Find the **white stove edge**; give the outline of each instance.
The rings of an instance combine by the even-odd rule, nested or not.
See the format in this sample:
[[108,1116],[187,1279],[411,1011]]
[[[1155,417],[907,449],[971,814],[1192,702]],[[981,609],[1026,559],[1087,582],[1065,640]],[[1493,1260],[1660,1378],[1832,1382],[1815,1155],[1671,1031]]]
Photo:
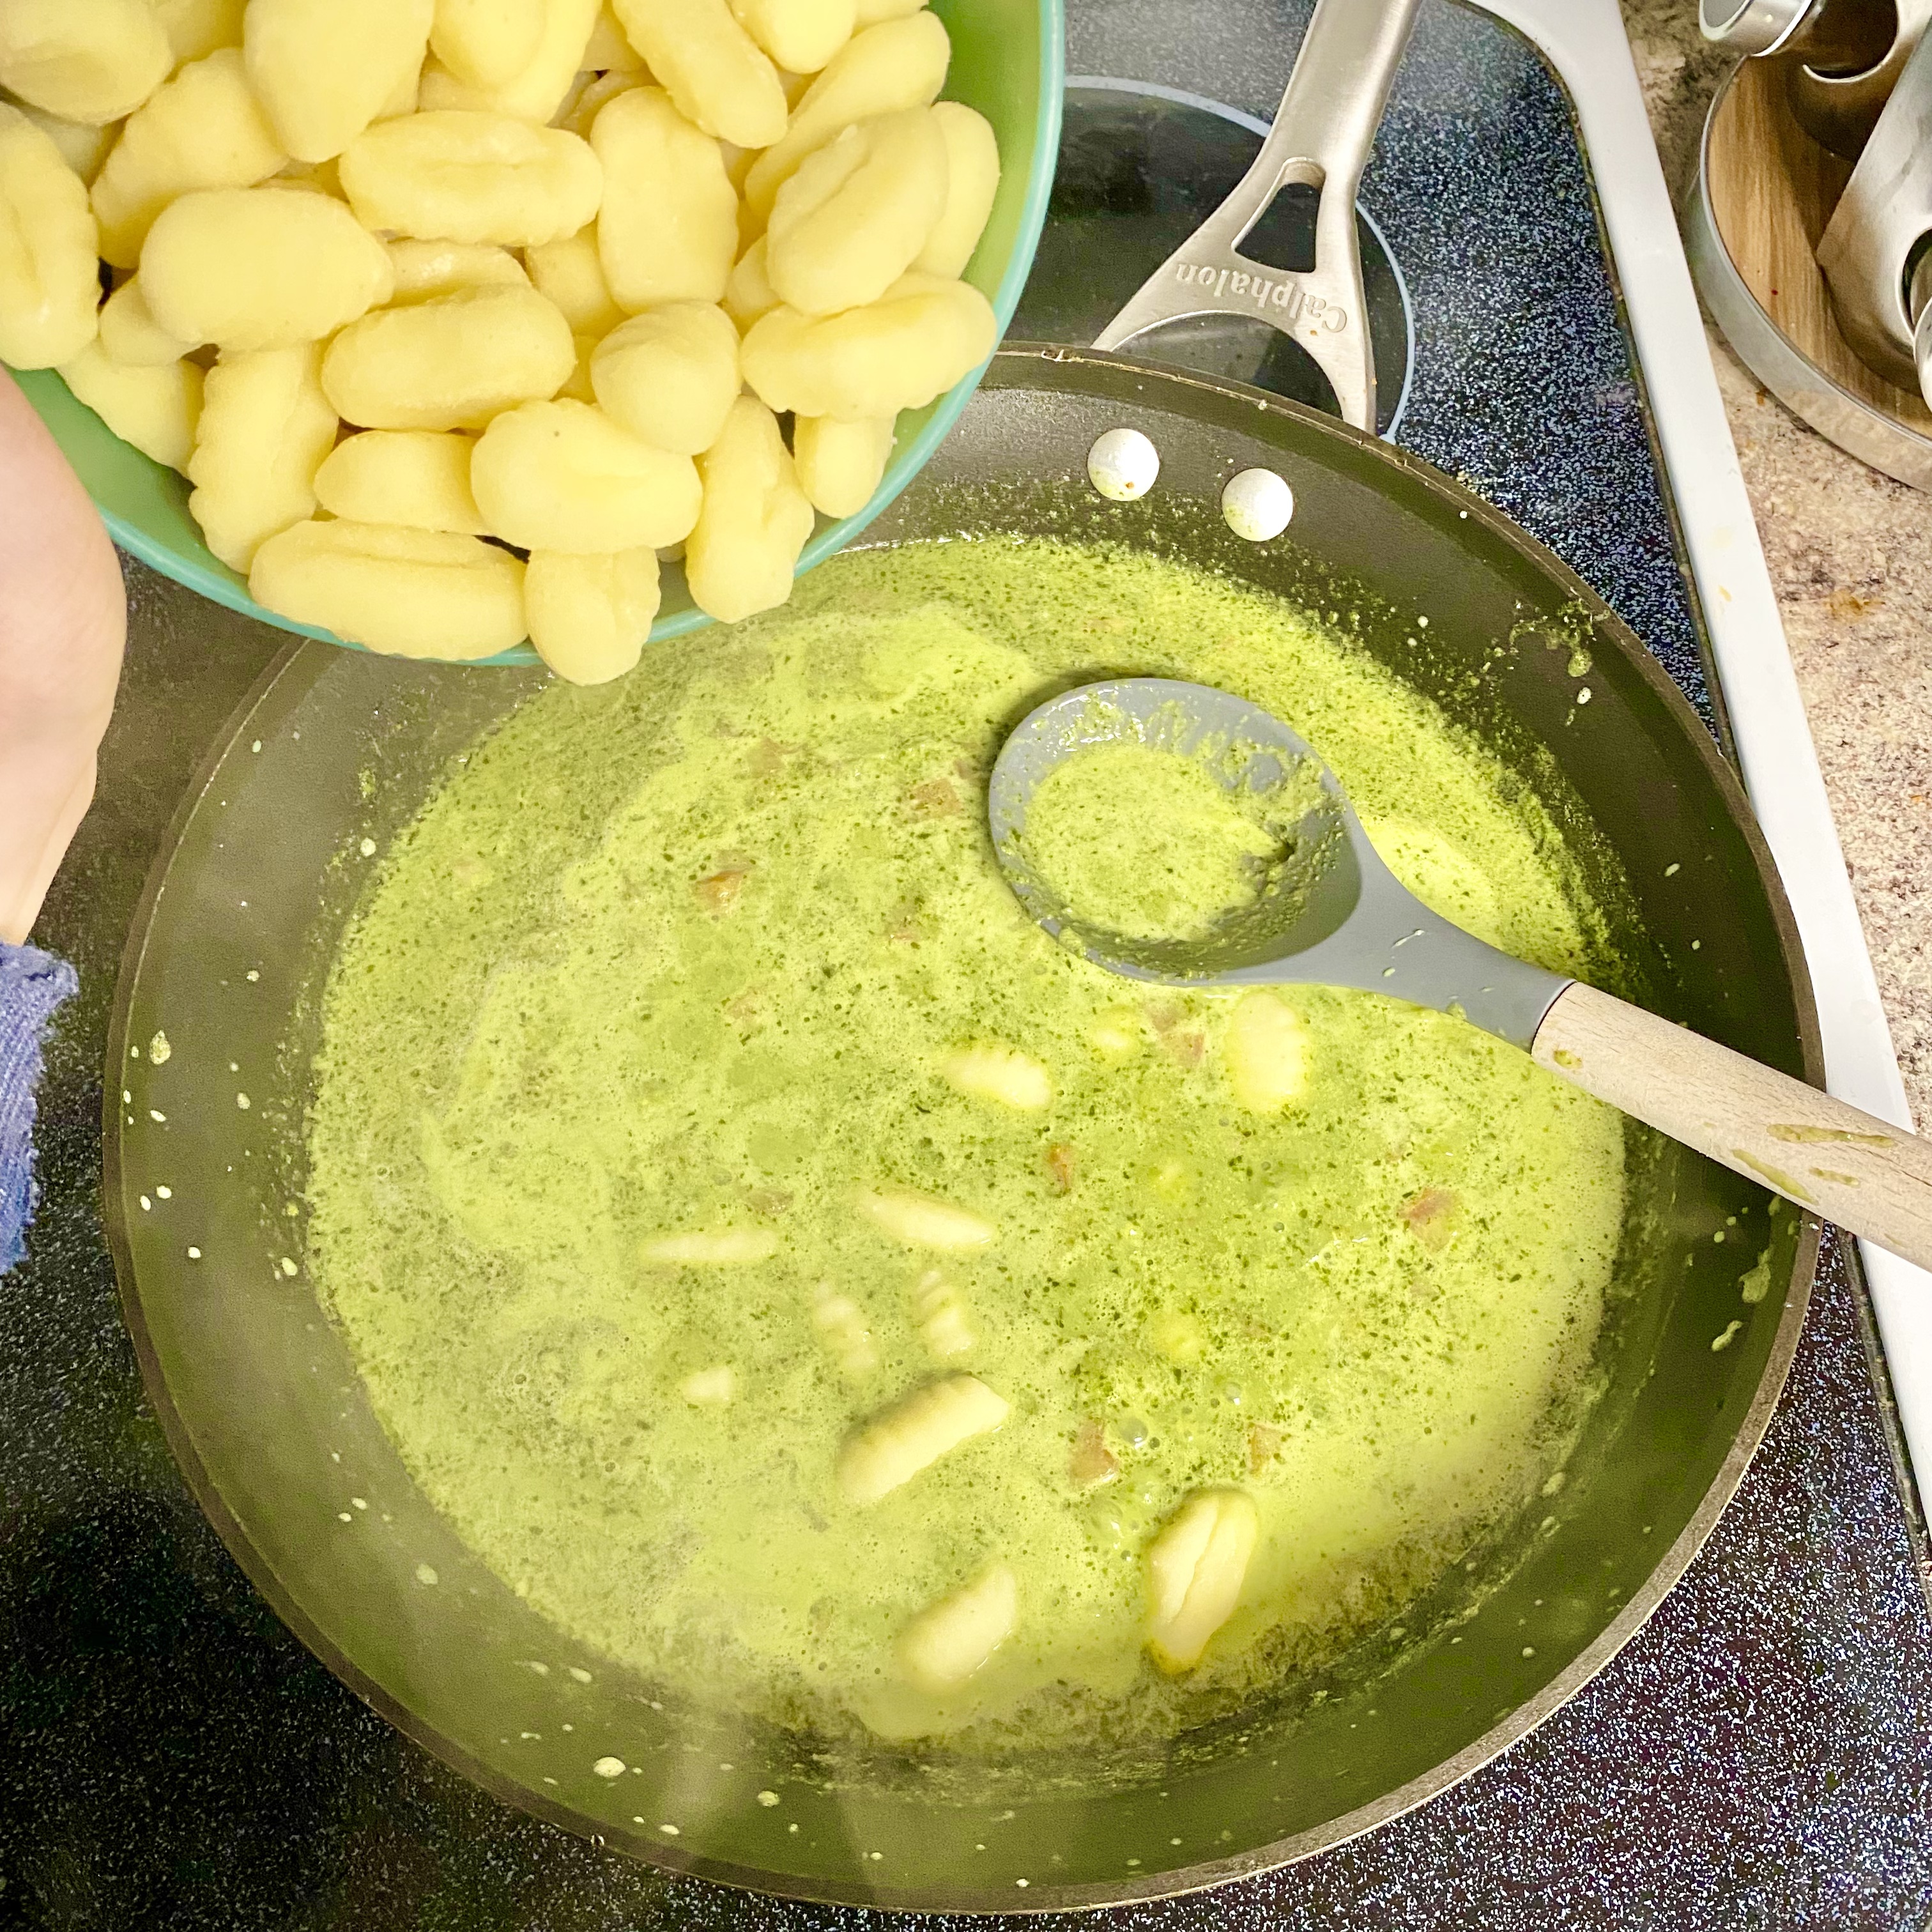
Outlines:
[[[1708,350],[1702,316],[1616,0],[1474,0],[1474,4],[1524,33],[1540,47],[1568,88],[1582,129],[1704,614],[1747,788],[1785,884],[1814,980],[1831,1092],[1874,1114],[1910,1128],[1912,1118],[1763,553]],[[1921,1479],[1932,1484],[1932,1274],[1864,1241],[1859,1246],[1906,1443]]]

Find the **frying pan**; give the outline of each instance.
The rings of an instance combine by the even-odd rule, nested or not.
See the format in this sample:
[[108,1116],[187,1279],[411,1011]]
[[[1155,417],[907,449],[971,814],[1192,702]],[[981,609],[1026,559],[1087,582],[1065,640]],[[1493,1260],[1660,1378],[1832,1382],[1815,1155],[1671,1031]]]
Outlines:
[[[154,1403],[202,1504],[268,1600],[334,1670],[397,1725],[500,1797],[658,1865],[794,1897],[930,1910],[1042,1910],[1160,1897],[1286,1863],[1378,1824],[1474,1768],[1575,1694],[1636,1629],[1708,1534],[1768,1422],[1802,1323],[1819,1229],[1740,1178],[1630,1126],[1630,1198],[1594,1368],[1603,1390],[1558,1486],[1472,1550],[1424,1599],[1334,1663],[1150,1755],[1031,1756],[968,1766],[929,1750],[843,1748],[760,1726],[584,1651],[470,1557],[410,1480],[305,1274],[300,1210],[322,984],[381,857],[478,741],[546,686],[539,674],[411,665],[300,644],[279,662],[230,724],[185,805],[131,934],[112,1034],[106,1139],[108,1214],[128,1316]],[[1480,739],[1549,810],[1653,1008],[1790,1073],[1820,1080],[1819,1035],[1791,916],[1740,788],[1706,730],[1639,642],[1575,575],[1482,501],[1416,459],[1322,415],[1242,387],[1089,351],[1019,345],[1000,352],[954,436],[872,536],[884,544],[1014,531],[1143,546],[1353,621],[1365,649]],[[1251,466],[1285,476],[1299,506],[1287,536],[1262,546],[1240,542],[1219,513],[1222,485]],[[1132,503],[1103,502],[1085,482],[1090,446],[1119,426],[1144,430],[1162,458],[1160,487]],[[1577,704],[1581,649],[1593,701]]]

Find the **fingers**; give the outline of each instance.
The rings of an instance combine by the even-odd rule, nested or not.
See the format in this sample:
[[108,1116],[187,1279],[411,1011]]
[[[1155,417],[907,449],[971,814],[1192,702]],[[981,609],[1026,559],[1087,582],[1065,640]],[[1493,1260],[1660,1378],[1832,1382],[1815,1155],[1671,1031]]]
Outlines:
[[0,371],[0,761],[11,764],[32,746],[66,757],[70,775],[90,766],[112,712],[125,643],[125,599],[118,560],[100,518],[51,436],[12,380]]
[[98,748],[112,713],[125,643],[125,602],[118,560],[99,517],[50,434],[14,382],[0,371],[0,939],[16,943],[26,937],[70,841],[92,799]]

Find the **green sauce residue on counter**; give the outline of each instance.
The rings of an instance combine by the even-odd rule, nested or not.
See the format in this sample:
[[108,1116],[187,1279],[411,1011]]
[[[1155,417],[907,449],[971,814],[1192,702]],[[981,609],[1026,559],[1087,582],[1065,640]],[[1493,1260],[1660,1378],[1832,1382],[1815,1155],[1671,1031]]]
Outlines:
[[[1144,988],[1104,974],[1033,927],[1004,883],[986,837],[984,781],[1006,727],[1053,689],[1130,668],[1234,689],[1294,724],[1331,764],[1397,872],[1449,916],[1556,970],[1581,970],[1595,943],[1552,828],[1439,713],[1333,634],[1270,598],[1142,555],[1001,540],[848,555],[813,574],[787,611],[654,653],[621,686],[546,691],[477,750],[398,844],[332,974],[311,1137],[311,1264],[388,1429],[426,1492],[482,1559],[575,1640],[702,1696],[830,1727],[952,1736],[967,1749],[1170,1734],[1264,1678],[1319,1661],[1394,1612],[1543,1483],[1580,1418],[1623,1208],[1619,1119],[1473,1028],[1368,995],[1300,989],[1242,997]],[[1204,1487],[1251,1498],[1257,1539],[1236,1606],[1195,1672],[1164,1678],[1146,1660],[1148,1540]],[[910,1390],[956,1373],[976,1376],[1006,1404],[1004,1420],[862,1507],[839,1482],[841,1447]],[[1014,1634],[962,1686],[936,1694],[908,1676],[908,1622],[974,1579],[1004,1603],[1010,1577]]]

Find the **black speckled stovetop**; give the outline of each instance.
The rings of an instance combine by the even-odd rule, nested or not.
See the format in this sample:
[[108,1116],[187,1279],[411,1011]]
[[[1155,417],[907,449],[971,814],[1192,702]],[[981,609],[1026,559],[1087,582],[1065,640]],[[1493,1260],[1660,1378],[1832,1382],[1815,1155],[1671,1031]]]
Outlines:
[[[98,1222],[100,1070],[119,950],[142,881],[203,747],[281,641],[134,568],[131,666],[101,791],[40,931],[84,976],[52,1052],[40,1133],[46,1198],[27,1266],[0,1281],[0,1924],[72,1932],[628,1932],[664,1926],[858,1927],[877,1915],[789,1906],[658,1876],[499,1806],[400,1738],[309,1657],[243,1581],[186,1493],[142,1396]],[[1192,1900],[1107,1915],[1120,1928],[1480,1928],[1480,1931],[1920,1932],[1932,1919],[1932,1618],[1858,1283],[1831,1251],[1784,1402],[1742,1491],[1686,1578],[1630,1647],[1583,1695],[1504,1758],[1406,1818],[1285,1873]],[[1364,192],[1409,286],[1419,353],[1400,440],[1476,486],[1558,550],[1618,607],[1710,716],[1697,640],[1582,166],[1562,95],[1522,43],[1488,20],[1430,0]],[[1072,0],[1070,71],[1162,82],[1264,117],[1273,112],[1308,8],[1297,0]]]

